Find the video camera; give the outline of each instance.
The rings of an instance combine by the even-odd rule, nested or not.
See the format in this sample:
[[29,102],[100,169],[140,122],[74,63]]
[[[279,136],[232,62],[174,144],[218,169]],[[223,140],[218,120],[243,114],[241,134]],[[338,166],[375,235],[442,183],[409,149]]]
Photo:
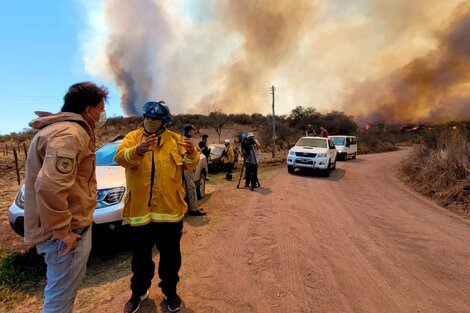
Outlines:
[[253,137],[249,137],[244,139],[243,138],[242,144],[241,142],[243,152],[245,155],[250,153],[250,149],[256,144],[256,142]]

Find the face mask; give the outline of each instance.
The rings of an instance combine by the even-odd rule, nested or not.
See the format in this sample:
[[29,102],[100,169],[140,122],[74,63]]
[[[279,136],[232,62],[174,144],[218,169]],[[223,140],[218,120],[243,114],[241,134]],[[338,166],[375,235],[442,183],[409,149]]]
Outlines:
[[156,133],[159,129],[162,123],[162,121],[160,120],[154,120],[147,118],[145,118],[144,121],[144,129],[145,129],[147,133],[152,134]]
[[107,119],[106,111],[102,111],[100,114],[99,120],[95,122],[95,128],[99,128],[103,126],[105,123]]

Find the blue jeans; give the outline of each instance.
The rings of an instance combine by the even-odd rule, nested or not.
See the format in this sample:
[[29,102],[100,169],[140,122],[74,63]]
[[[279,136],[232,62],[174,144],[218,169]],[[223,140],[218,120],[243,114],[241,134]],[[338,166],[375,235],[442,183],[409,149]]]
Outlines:
[[36,245],[37,253],[45,257],[45,262],[47,266],[47,281],[44,292],[44,304],[43,313],[72,313],[75,299],[81,281],[85,275],[87,262],[91,249],[91,232],[92,226],[78,239],[76,248],[62,257],[58,253],[67,247],[61,240],[47,240]]

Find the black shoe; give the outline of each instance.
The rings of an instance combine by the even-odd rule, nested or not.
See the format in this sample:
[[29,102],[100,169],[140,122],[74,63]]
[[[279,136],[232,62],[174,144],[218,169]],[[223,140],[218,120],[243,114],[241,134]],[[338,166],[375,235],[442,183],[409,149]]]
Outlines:
[[200,208],[196,210],[188,210],[188,215],[193,216],[204,216],[208,214],[201,208]]
[[164,298],[167,304],[167,307],[170,312],[176,312],[180,310],[182,306],[182,302],[179,296],[178,295],[174,295],[176,296],[170,298],[165,295],[164,294]]
[[131,297],[131,298],[125,305],[124,309],[124,313],[133,313],[137,312],[140,308],[140,303],[148,297],[149,293],[148,289],[145,294],[139,297]]

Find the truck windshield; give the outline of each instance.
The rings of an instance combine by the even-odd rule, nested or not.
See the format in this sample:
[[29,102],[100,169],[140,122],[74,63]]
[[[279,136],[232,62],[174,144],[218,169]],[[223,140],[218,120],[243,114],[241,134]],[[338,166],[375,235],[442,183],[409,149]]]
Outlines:
[[326,139],[316,138],[301,138],[296,144],[296,146],[306,146],[310,147],[327,148],[328,146],[327,141]]
[[331,139],[335,145],[336,146],[344,146],[345,144],[345,138],[343,137],[335,137],[331,138]]

